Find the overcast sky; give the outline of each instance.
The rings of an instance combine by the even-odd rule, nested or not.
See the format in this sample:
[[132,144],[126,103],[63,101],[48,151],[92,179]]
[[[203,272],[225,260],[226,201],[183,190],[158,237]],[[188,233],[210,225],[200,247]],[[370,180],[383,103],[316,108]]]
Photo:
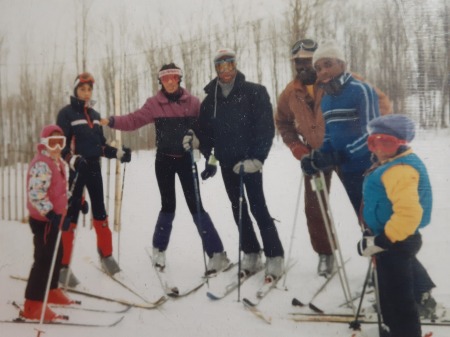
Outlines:
[[[134,32],[147,28],[151,25],[162,25],[178,39],[178,33],[188,29],[193,19],[204,20],[209,19],[223,22],[229,14],[231,6],[245,6],[240,15],[251,18],[273,16],[285,10],[287,1],[279,0],[163,0],[90,0],[89,22],[90,43],[95,43],[95,39],[100,39],[105,32],[103,25],[107,17],[119,24],[118,16],[125,12],[129,20],[127,27],[131,40]],[[71,48],[74,42],[75,18],[75,2],[81,3],[81,0],[0,0],[0,36],[6,36],[6,42],[9,52],[8,62],[10,66],[16,66],[23,62],[23,55],[25,46],[29,47],[34,60],[26,63],[40,63],[46,52],[53,52],[54,46],[58,46],[60,57],[65,58],[64,50]],[[38,50],[42,53],[37,58],[34,53]],[[134,45],[130,43],[129,49]],[[73,56],[69,54],[71,61]]]

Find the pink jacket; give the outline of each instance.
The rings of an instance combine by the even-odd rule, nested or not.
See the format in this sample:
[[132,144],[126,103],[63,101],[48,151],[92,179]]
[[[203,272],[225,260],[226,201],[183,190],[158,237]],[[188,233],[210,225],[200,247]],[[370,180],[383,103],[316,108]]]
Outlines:
[[42,151],[34,157],[29,166],[27,178],[27,206],[30,217],[40,221],[49,221],[45,216],[51,209],[58,214],[65,214],[68,202],[67,181],[65,164],[61,158],[57,163]]
[[135,130],[147,124],[154,123],[156,118],[185,117],[199,117],[200,102],[198,98],[190,94],[186,89],[182,88],[183,93],[179,100],[179,103],[169,101],[165,95],[160,90],[155,96],[148,98],[144,105],[139,109],[133,112],[123,116],[114,116],[114,123],[113,128],[118,130],[129,131]]

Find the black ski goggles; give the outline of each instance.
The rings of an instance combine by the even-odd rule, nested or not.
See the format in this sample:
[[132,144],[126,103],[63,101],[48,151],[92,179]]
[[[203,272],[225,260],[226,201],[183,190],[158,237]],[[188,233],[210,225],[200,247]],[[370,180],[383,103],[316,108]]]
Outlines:
[[291,50],[292,55],[294,55],[298,53],[301,50],[312,52],[313,52],[317,49],[318,45],[317,42],[311,39],[300,39],[302,40],[298,40],[293,46]]

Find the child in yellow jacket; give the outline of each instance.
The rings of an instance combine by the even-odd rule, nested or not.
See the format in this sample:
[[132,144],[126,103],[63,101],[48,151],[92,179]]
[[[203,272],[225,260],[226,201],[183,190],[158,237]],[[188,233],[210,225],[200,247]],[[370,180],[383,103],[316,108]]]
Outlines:
[[[429,289],[435,286],[416,256],[422,244],[419,229],[429,224],[431,216],[432,202],[431,186],[425,165],[408,145],[415,135],[415,123],[404,115],[395,114],[380,117],[371,121],[367,127],[369,133],[368,146],[377,161],[366,174],[363,186],[363,217],[370,233],[362,238],[358,245],[359,254],[365,256],[375,255],[379,289],[381,313],[385,324],[389,327],[392,337],[408,336],[413,337],[421,337],[420,316],[414,293],[417,280],[415,269],[420,268],[425,274]],[[420,280],[423,282],[423,273]]]

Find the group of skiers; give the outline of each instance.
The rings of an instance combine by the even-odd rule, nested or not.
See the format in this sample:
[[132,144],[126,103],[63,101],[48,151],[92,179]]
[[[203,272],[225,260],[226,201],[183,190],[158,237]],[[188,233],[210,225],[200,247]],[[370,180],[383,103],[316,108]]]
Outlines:
[[[155,171],[161,198],[161,205],[153,236],[153,264],[162,270],[166,264],[165,252],[168,246],[176,209],[175,178],[178,174],[188,207],[198,231],[208,260],[206,274],[218,273],[228,267],[230,263],[219,235],[210,216],[202,206],[194,151],[199,149],[206,159],[205,169],[199,175],[204,180],[215,176],[218,164],[238,229],[242,253],[241,268],[244,273],[254,273],[264,268],[267,280],[278,279],[284,274],[284,250],[264,197],[262,168],[270,150],[276,127],[284,141],[300,164],[305,181],[305,210],[311,242],[319,257],[318,274],[329,278],[335,268],[334,256],[316,195],[311,188],[311,178],[322,172],[329,191],[333,171],[340,179],[357,214],[365,234],[357,246],[361,255],[375,257],[382,315],[392,337],[421,335],[419,307],[430,312],[436,304],[430,293],[434,285],[425,269],[415,257],[421,245],[419,229],[429,223],[432,203],[431,188],[425,167],[408,145],[415,135],[415,124],[404,115],[392,114],[389,97],[347,70],[343,49],[334,41],[327,41],[319,45],[312,39],[301,39],[294,44],[290,55],[297,75],[279,96],[275,118],[269,96],[265,86],[247,81],[244,74],[238,70],[235,51],[226,48],[218,50],[213,60],[217,76],[204,87],[206,96],[202,102],[180,85],[183,75],[182,70],[173,63],[163,65],[157,75],[162,88],[139,109],[126,115],[103,118],[93,109],[92,92],[95,79],[88,73],[79,74],[75,82],[71,103],[59,112],[56,125],[47,126],[42,130],[38,153],[30,165],[28,176],[28,205],[35,246],[35,259],[27,286],[25,307],[22,314],[25,318],[53,320],[58,317],[45,303],[71,304],[70,300],[58,287],[58,280],[75,287],[78,281],[70,269],[71,253],[79,211],[87,212],[88,206],[82,194],[86,186],[90,198],[101,264],[105,271],[112,275],[121,270],[112,255],[112,239],[105,208],[99,157],[116,158],[124,163],[131,161],[131,150],[126,147],[119,149],[109,146],[103,135],[102,126],[130,132],[153,122],[156,128],[156,146]],[[47,295],[44,280],[48,280],[54,248],[58,243],[58,233],[62,233],[62,242]],[[256,221],[263,244],[258,241],[248,208]],[[64,162],[71,166],[67,189]]]

